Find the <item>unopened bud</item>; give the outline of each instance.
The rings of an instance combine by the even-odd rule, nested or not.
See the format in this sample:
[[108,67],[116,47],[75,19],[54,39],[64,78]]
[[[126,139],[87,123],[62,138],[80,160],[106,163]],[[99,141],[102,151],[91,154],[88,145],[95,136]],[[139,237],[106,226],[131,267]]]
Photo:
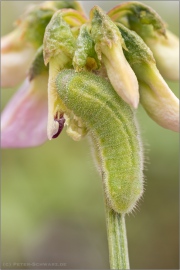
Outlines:
[[85,24],[81,26],[79,35],[77,39],[76,48],[76,49],[73,60],[73,65],[76,71],[80,71],[84,69],[91,70],[96,69],[100,66],[100,62],[97,56],[97,54],[94,48],[95,44],[89,32],[88,25]]
[[125,51],[126,58],[127,58],[138,79],[140,87],[140,100],[148,114],[159,124],[164,127],[170,129],[174,131],[179,131],[179,101],[169,87],[157,69],[155,60],[151,51],[144,42],[135,32],[128,29],[124,26],[118,23],[118,26],[124,39],[125,39],[128,50],[129,51]]
[[139,83],[140,91],[140,101],[146,111],[151,118],[161,126],[167,129],[169,129],[176,132],[179,132],[179,101],[177,97],[170,91],[169,92],[167,88],[165,92],[163,88],[159,88],[158,91],[152,91],[152,89],[145,83],[140,81]]
[[29,67],[36,50],[31,46],[22,40],[21,39],[21,34],[19,30],[20,29],[15,30],[9,34],[1,38],[1,87],[11,87],[15,86],[19,83],[26,77],[28,70]]
[[128,2],[119,5],[108,12],[108,14],[113,21],[119,22],[123,24],[132,30],[134,30],[144,41],[152,51],[157,64],[159,70],[163,77],[172,80],[179,80],[179,39],[172,33],[166,29],[166,24],[158,14],[151,7],[147,6],[142,3],[138,2]]
[[95,46],[96,51],[100,59],[102,56],[102,60],[107,70],[107,73],[110,81],[118,95],[122,97],[126,102],[135,108],[137,108],[139,100],[138,84],[137,79],[134,73],[126,59],[123,52],[122,47],[126,48],[124,41],[117,27],[111,20],[99,7],[95,6],[91,11],[90,15],[91,19],[92,26],[91,33],[93,39],[96,45]]
[[63,20],[63,16],[61,11],[57,11],[53,16],[51,20],[46,29],[44,37],[44,61],[46,66],[49,62],[49,70],[48,93],[48,117],[47,134],[50,141],[56,133],[57,134],[59,128],[59,124],[57,120],[59,120],[66,110],[66,108],[63,103],[58,94],[56,89],[55,80],[59,71],[66,67],[66,68],[72,65],[72,61],[73,55],[75,48],[75,39],[72,33],[69,25]]
[[175,35],[169,31],[166,32],[166,37],[164,36],[155,36],[151,38],[146,38],[145,41],[146,43],[152,51],[156,61],[157,65],[158,68],[163,77],[164,77],[171,80],[179,80],[179,38]]

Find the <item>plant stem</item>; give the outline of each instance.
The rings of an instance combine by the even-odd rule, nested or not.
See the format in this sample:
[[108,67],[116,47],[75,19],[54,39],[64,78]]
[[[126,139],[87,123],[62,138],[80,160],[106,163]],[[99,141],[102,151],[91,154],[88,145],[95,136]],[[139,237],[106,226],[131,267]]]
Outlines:
[[130,269],[129,263],[128,248],[126,232],[125,218],[126,217],[122,214],[117,213],[109,207],[107,203],[106,204],[106,209],[107,229],[108,241],[109,249],[109,253],[110,269]]

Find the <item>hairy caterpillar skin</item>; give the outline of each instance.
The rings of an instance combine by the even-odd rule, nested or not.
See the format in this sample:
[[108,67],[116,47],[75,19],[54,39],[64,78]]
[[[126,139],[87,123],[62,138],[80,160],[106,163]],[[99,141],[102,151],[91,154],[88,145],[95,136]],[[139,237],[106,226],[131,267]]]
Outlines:
[[119,97],[109,82],[98,76],[88,72],[83,72],[77,73],[73,70],[64,70],[58,74],[56,81],[57,90],[60,97],[69,110],[82,119],[90,133],[95,150],[102,175],[107,200],[111,208],[115,211],[123,214],[129,212],[134,208],[136,203],[141,196],[143,191],[143,172],[142,174],[143,165],[141,145],[132,109]]

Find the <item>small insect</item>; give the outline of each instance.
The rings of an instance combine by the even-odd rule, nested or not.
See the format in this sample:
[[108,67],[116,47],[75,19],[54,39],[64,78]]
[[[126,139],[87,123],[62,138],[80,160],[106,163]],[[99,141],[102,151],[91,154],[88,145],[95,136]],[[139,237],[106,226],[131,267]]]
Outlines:
[[73,70],[63,70],[57,75],[56,84],[58,93],[67,108],[77,116],[81,118],[87,129],[92,143],[99,169],[103,179],[103,183],[107,200],[111,208],[118,212],[123,214],[132,211],[143,192],[143,159],[141,143],[140,142],[133,111],[118,95],[108,81],[101,77],[89,72],[76,72]]

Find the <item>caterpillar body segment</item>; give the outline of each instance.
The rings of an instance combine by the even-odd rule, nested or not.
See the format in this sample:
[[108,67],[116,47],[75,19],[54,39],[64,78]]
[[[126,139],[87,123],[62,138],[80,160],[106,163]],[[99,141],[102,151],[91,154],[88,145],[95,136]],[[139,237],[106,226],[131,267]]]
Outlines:
[[58,75],[56,81],[57,90],[60,97],[69,110],[73,112],[76,116],[81,118],[89,131],[94,149],[98,162],[99,169],[102,175],[106,196],[110,206],[117,212],[122,213],[126,213],[131,211],[142,194],[143,190],[143,177],[142,170],[143,168],[142,151],[138,133],[134,118],[134,114],[132,110],[118,95],[114,90],[112,86],[107,80],[89,72],[81,72],[77,73],[72,70],[63,70]]

